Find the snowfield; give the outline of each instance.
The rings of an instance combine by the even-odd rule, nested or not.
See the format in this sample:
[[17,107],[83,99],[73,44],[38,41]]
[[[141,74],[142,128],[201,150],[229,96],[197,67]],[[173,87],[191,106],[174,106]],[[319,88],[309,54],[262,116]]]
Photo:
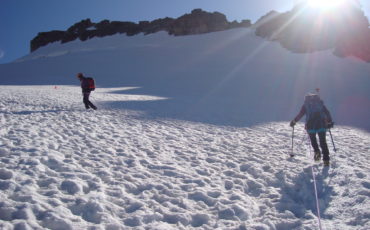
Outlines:
[[[267,41],[254,35],[254,31],[250,29],[234,29],[225,31],[191,36],[174,37],[163,32],[147,35],[140,34],[136,36],[116,35],[88,40],[84,42],[78,40],[64,44],[54,43],[39,49],[34,52],[11,63],[0,65],[0,85],[79,85],[75,73],[82,72],[87,76],[94,77],[99,88],[107,88],[132,87],[129,94],[157,96],[168,100],[154,101],[129,101],[123,106],[115,101],[111,103],[114,108],[118,106],[124,109],[139,110],[156,117],[172,118],[218,125],[251,126],[268,122],[286,121],[294,117],[302,105],[304,96],[317,88],[321,89],[321,95],[334,117],[336,123],[370,131],[370,77],[370,64],[349,58],[339,58],[333,55],[331,50],[306,54],[291,53],[276,43]],[[114,93],[121,94],[118,88]]]
[[[291,53],[277,44],[255,36],[252,29],[235,29],[200,35],[174,37],[162,32],[146,36],[142,34],[131,37],[120,35],[62,44],[53,43],[11,63],[0,65],[0,229],[11,230],[50,229],[57,230],[127,230],[215,229],[224,230],[308,230],[317,229],[334,230],[370,230],[370,64],[349,58],[338,58],[328,51],[305,54]],[[320,87],[320,92],[336,123],[332,133],[337,149],[334,153],[329,133],[327,139],[331,154],[331,167],[326,167],[313,161],[312,152],[302,122],[295,127],[293,158],[288,157],[292,152],[292,129],[288,124],[302,106],[304,95]],[[84,109],[81,92],[76,75],[79,71],[95,78],[98,88],[91,94],[91,101],[99,107],[97,111]]]
[[295,158],[290,159],[291,143],[291,129],[287,122],[278,122],[243,128],[215,125],[171,119],[150,119],[143,113],[111,107],[109,101],[164,100],[155,97],[111,93],[118,89],[98,89],[92,93],[92,99],[100,109],[95,111],[83,109],[80,87],[67,86],[4,86],[0,86],[0,119],[1,123],[0,144],[0,225],[1,229],[202,229],[318,229],[318,223],[311,165],[315,171],[320,207],[322,229],[370,229],[370,184],[369,171],[370,136],[368,132],[348,127],[335,127],[332,131],[338,151],[332,154],[332,164],[330,168],[314,164],[302,124],[296,127]]

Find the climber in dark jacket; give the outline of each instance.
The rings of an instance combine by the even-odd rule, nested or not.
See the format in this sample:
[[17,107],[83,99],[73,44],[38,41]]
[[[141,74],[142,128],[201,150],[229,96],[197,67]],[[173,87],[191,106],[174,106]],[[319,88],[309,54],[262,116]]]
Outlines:
[[297,116],[289,123],[292,128],[305,114],[306,116],[306,120],[305,127],[309,136],[312,146],[314,150],[314,160],[318,162],[321,158],[321,154],[316,137],[316,133],[319,137],[320,145],[322,152],[324,165],[328,166],[330,161],[329,152],[326,140],[326,132],[328,128],[332,128],[334,124],[333,125],[332,118],[330,113],[326,107],[323,102],[317,94],[310,94],[305,97],[305,102]]
[[82,73],[78,73],[77,76],[81,83],[82,92],[83,96],[83,102],[85,106],[86,109],[92,108],[92,109],[96,110],[97,108],[89,99],[90,94],[92,90],[89,88],[89,84],[87,79]]

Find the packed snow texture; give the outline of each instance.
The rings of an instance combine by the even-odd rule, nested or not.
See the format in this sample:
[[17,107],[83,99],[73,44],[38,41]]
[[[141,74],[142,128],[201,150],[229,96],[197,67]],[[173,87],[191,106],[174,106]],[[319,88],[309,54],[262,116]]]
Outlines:
[[96,89],[91,100],[98,103],[99,111],[84,110],[79,87],[60,86],[56,88],[49,86],[0,86],[0,119],[2,128],[0,135],[0,197],[0,229],[7,229],[182,229],[317,229],[318,223],[311,166],[315,169],[323,229],[369,229],[370,186],[369,169],[370,138],[369,133],[348,127],[337,127],[332,130],[336,145],[339,149],[335,154],[332,150],[332,166],[328,168],[313,162],[302,125],[297,125],[295,158],[289,159],[291,147],[291,129],[287,123],[274,122],[247,128],[227,127],[170,119],[148,119],[140,112],[111,107],[108,101],[163,100],[155,97],[113,93],[116,89]]
[[[0,229],[159,229],[187,229],[310,230],[319,228],[313,178],[316,182],[322,229],[370,230],[370,133],[370,91],[369,64],[350,59],[340,59],[325,51],[309,54],[292,54],[276,44],[254,36],[251,29],[237,29],[195,36],[173,37],[163,33],[130,37],[120,35],[62,44],[52,44],[9,64],[0,65]],[[321,94],[336,123],[332,133],[338,151],[334,152],[329,132],[327,138],[331,153],[331,167],[325,167],[320,163],[315,163],[302,122],[295,127],[293,152],[297,155],[292,159],[292,130],[288,123],[299,111],[304,95],[317,87],[321,88]],[[91,99],[98,107],[97,111],[84,109],[81,92],[75,74],[80,71],[96,79],[98,87],[92,94]]]

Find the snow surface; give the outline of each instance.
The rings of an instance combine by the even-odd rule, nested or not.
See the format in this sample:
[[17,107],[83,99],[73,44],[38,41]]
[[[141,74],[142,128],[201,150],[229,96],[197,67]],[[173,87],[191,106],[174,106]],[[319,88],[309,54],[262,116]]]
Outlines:
[[[162,33],[129,37],[119,35],[82,42],[76,41],[62,45],[57,43],[45,47],[12,63],[0,66],[0,229],[248,229],[256,230],[319,229],[312,170],[316,180],[322,229],[370,229],[370,133],[370,91],[369,64],[355,60],[337,58],[328,51],[309,54],[292,54],[278,45],[255,37],[250,29],[233,30],[194,36],[172,37]],[[294,152],[297,156],[290,159],[292,130],[287,123],[299,110],[304,94],[319,86],[323,97],[337,124],[332,131],[337,151],[333,152],[329,134],[327,136],[332,158],[331,168],[314,162],[302,124],[298,124],[295,130]],[[75,75],[79,71],[95,78],[99,86],[90,99],[99,107],[97,111],[85,110],[82,103],[82,95]]]
[[298,54],[287,51],[278,44],[255,36],[252,29],[234,29],[225,31],[192,36],[174,37],[162,32],[145,36],[141,34],[136,36],[115,35],[110,37],[96,38],[84,42],[76,41],[64,44],[55,43],[37,50],[13,63],[0,65],[0,85],[77,85],[76,73],[81,72],[95,78],[99,87],[137,87],[129,93],[143,95],[153,95],[169,99],[158,102],[130,102],[124,105],[125,109],[139,109],[153,116],[169,117],[218,125],[249,126],[272,121],[289,121],[299,110],[305,95],[316,88],[320,88],[322,97],[338,124],[352,126],[370,131],[370,64],[361,61],[335,57],[330,50],[308,54]]
[[[89,229],[126,229],[130,227],[137,229],[318,229],[311,169],[312,162],[303,128],[299,124],[296,135],[296,158],[289,160],[291,131],[287,123],[274,122],[247,128],[220,126],[170,119],[150,119],[137,112],[112,107],[104,101],[162,100],[161,98],[113,93],[116,89],[97,89],[91,98],[101,108],[97,111],[84,111],[79,87],[61,86],[56,89],[51,86],[1,86],[0,120],[2,127],[0,135],[0,192],[0,229]],[[332,154],[333,167],[325,168],[321,165],[314,165],[318,189],[323,229],[369,229],[370,182],[369,171],[370,135],[366,132],[347,127],[337,127],[332,131],[339,151]]]

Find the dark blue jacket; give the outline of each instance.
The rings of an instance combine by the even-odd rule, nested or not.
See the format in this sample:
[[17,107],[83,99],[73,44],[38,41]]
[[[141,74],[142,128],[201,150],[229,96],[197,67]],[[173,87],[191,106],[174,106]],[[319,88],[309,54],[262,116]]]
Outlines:
[[90,93],[91,91],[91,89],[89,89],[88,82],[86,77],[80,77],[79,80],[80,78],[82,91],[84,93]]

